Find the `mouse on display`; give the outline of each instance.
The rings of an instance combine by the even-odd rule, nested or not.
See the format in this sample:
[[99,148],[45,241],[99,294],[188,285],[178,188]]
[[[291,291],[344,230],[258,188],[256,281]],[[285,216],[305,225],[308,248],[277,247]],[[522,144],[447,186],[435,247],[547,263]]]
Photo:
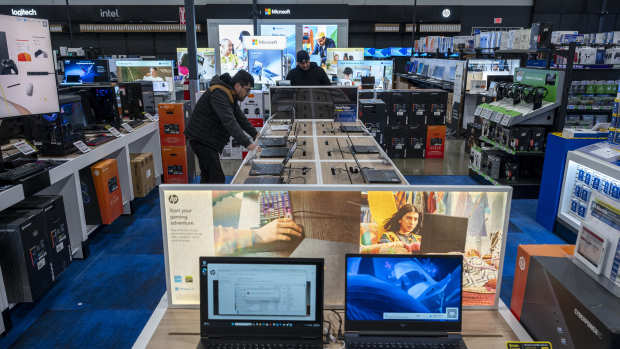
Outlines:
[[29,82],[25,85],[26,91],[27,96],[33,96],[33,83]]

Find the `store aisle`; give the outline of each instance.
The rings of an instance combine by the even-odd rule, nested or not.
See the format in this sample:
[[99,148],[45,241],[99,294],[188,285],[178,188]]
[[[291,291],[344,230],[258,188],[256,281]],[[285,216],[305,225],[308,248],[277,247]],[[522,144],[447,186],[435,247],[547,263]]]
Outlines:
[[165,291],[164,264],[158,191],[154,190],[147,198],[135,200],[135,213],[131,216],[123,216],[110,226],[101,229],[90,238],[90,258],[74,261],[48,293],[36,304],[19,304],[11,312],[13,328],[4,338],[0,338],[0,348],[14,347],[19,348],[130,348],[142,330]]
[[[137,200],[133,216],[123,216],[111,226],[102,229],[91,238],[91,255],[88,259],[74,262],[50,291],[36,305],[21,304],[12,310],[13,329],[4,338],[0,338],[0,348],[54,348],[58,347],[67,348],[131,348],[165,291],[164,264],[161,234],[158,191],[154,190],[147,198]],[[513,200],[503,274],[501,297],[508,306],[511,295],[517,248],[518,244],[551,243],[563,243],[562,240],[536,223],[535,218],[537,200]],[[453,185],[476,184],[466,176],[413,176],[407,179],[413,183]]]

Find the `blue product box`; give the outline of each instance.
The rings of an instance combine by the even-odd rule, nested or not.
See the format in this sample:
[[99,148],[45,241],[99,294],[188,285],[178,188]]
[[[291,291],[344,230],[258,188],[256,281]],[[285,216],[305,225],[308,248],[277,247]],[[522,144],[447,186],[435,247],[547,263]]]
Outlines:
[[581,197],[581,195],[582,187],[580,185],[576,184],[574,190],[574,195],[577,197]]
[[583,188],[581,191],[581,199],[586,202],[588,202],[590,197],[590,190],[586,188]]
[[611,190],[611,197],[617,200],[620,199],[620,187],[617,185],[613,184]]
[[579,202],[576,200],[571,200],[571,204],[570,209],[573,213],[577,214],[578,209],[579,205]]
[[597,190],[597,191],[600,190],[600,186],[601,180],[599,177],[595,176],[594,177],[592,181],[592,189]]
[[578,210],[578,212],[577,212],[580,217],[585,218],[587,209],[587,207],[583,205],[579,205]]
[[578,176],[577,178],[578,180],[583,182],[584,180],[585,175],[585,171],[583,169],[579,169],[578,172]]
[[586,185],[590,185],[592,177],[592,174],[590,172],[586,172],[584,180],[584,182]]
[[601,186],[601,191],[605,194],[609,196],[611,195],[611,184],[609,181],[605,180],[603,180],[603,182]]

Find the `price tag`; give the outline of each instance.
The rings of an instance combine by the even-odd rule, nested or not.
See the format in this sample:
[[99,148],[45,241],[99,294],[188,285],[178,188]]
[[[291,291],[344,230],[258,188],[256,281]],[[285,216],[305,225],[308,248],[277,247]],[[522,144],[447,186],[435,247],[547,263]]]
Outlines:
[[501,121],[501,125],[504,126],[508,126],[512,117],[509,115],[504,115]]
[[74,145],[80,152],[85,153],[91,151],[91,148],[88,146],[82,141],[77,141],[73,143]]
[[128,123],[125,123],[121,124],[121,127],[126,130],[126,131],[130,133],[134,131],[133,127],[131,127]]
[[20,151],[23,155],[28,155],[36,152],[36,149],[28,143],[25,141],[21,141],[14,144],[15,148]]
[[145,113],[146,118],[153,122],[157,121],[156,117],[155,117],[149,113]]
[[123,136],[122,135],[115,127],[111,126],[107,126],[106,129],[114,136],[118,138]]

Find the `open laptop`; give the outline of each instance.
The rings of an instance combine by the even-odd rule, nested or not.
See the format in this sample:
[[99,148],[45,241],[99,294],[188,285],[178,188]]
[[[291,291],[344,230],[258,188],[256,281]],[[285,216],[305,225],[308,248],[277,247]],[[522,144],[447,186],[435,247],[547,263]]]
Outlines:
[[354,125],[341,125],[340,128],[342,132],[349,133],[364,133],[366,132],[364,128],[362,126]]
[[421,253],[444,253],[457,252],[464,253],[467,233],[468,222],[468,218],[425,213],[423,219],[423,225],[421,233],[422,236]]
[[377,146],[369,145],[359,145],[353,144],[351,147],[352,152],[354,152],[358,154],[378,154],[379,150]]
[[[401,183],[401,179],[395,171],[390,169],[383,170],[379,170],[371,168],[362,167],[357,157],[356,152],[357,147],[352,145],[351,147],[352,152],[351,152],[356,164],[360,171],[365,183],[370,184],[396,184]],[[352,144],[352,142],[349,136],[349,140]]]
[[321,349],[323,340],[323,259],[295,258],[204,257],[200,257],[200,322],[201,338],[198,348],[296,348]]
[[348,255],[346,257],[345,302],[345,343],[347,349],[368,348],[387,348],[386,343],[391,348],[429,348],[466,349],[460,333],[462,324],[462,283],[463,261],[462,255]]
[[288,162],[292,157],[296,150],[297,144],[295,143],[289,150],[283,162],[279,163],[258,163],[255,161],[253,161],[249,174],[251,176],[280,176],[284,170]]
[[288,141],[288,136],[285,136],[281,137],[261,137],[258,142],[261,147],[284,147],[287,145]]
[[[286,157],[289,152],[290,149],[288,147],[284,146],[285,147],[267,147],[262,149],[260,153],[260,157],[263,158],[282,158]],[[296,146],[295,142],[292,146]]]

